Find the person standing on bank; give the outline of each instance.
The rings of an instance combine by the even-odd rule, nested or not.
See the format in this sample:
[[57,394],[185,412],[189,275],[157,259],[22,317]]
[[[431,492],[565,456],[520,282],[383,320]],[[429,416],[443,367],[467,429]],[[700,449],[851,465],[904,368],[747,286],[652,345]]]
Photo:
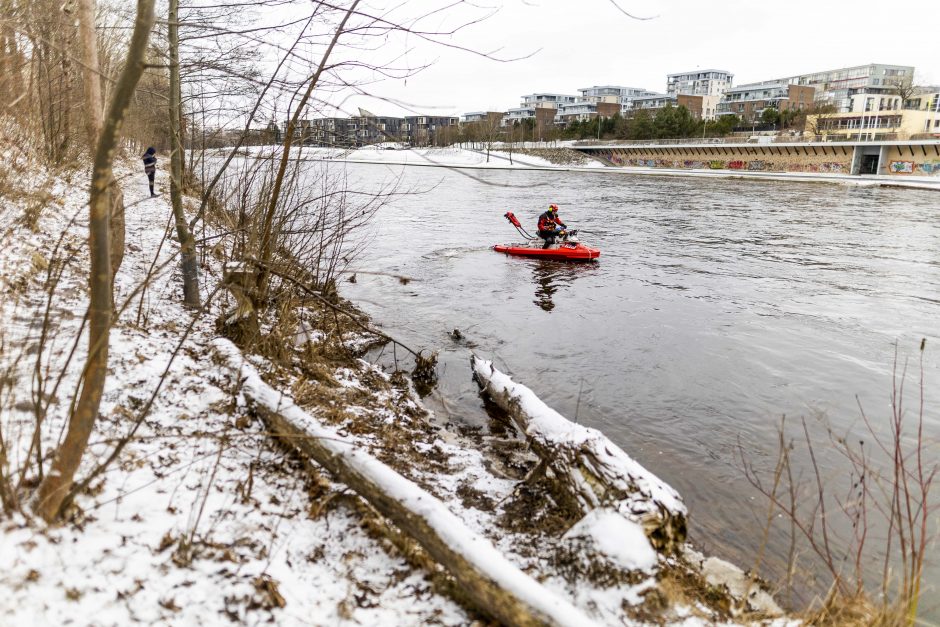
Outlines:
[[155,148],[151,146],[152,147],[148,147],[142,158],[144,169],[149,181],[150,196],[155,198],[154,186],[156,166],[157,161]]

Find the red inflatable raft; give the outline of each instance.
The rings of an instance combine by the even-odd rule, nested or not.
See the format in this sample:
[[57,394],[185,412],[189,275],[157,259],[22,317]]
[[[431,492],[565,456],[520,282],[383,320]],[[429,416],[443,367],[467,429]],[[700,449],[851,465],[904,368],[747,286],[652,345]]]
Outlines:
[[560,236],[561,242],[545,248],[544,242],[528,234],[512,212],[507,212],[504,216],[519,232],[523,236],[528,238],[528,243],[512,244],[497,244],[492,248],[496,251],[511,255],[545,259],[551,259],[569,261],[589,261],[600,257],[600,251],[586,246],[580,243],[574,238],[577,234],[577,230],[568,231]]
[[600,257],[600,251],[575,242],[566,242],[546,248],[542,248],[542,241],[531,244],[497,244],[492,249],[496,251],[511,255],[545,259],[552,259],[570,261],[589,261]]

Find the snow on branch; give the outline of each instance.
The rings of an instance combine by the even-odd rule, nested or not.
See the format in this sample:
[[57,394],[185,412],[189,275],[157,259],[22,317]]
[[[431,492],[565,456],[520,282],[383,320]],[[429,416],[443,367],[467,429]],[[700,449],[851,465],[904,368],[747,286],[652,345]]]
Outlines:
[[346,484],[415,541],[460,584],[463,592],[471,599],[477,610],[505,624],[520,625],[559,625],[582,626],[595,624],[590,618],[568,601],[551,592],[512,564],[486,539],[472,531],[439,500],[312,416],[296,405],[291,398],[267,385],[234,345],[226,339],[213,341],[213,349],[219,361],[235,373],[240,384],[240,394],[250,408],[265,421],[270,432],[328,470],[338,482]]
[[495,368],[491,362],[472,355],[471,362],[474,375],[482,389],[511,419],[528,441],[533,450],[576,499],[583,512],[588,513],[595,508],[604,507],[613,509],[628,519],[641,525],[653,546],[668,553],[676,549],[685,541],[687,510],[679,494],[671,487],[634,460],[599,431],[573,423],[541,401],[532,390],[516,382]]

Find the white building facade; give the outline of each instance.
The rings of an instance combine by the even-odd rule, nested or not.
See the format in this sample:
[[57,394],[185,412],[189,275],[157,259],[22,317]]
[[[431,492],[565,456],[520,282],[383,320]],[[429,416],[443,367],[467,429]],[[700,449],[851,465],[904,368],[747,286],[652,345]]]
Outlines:
[[657,93],[644,88],[640,88],[621,86],[594,86],[579,89],[579,101],[593,103],[615,103],[620,105],[621,113],[624,114],[632,108],[633,99],[640,97],[653,96]]
[[578,96],[566,94],[548,93],[535,93],[522,96],[521,108],[531,109],[538,108],[552,108],[557,109],[560,105],[567,104],[573,104],[578,101]]
[[732,85],[733,73],[724,70],[712,69],[707,69],[671,74],[667,75],[667,95],[672,96],[683,94],[690,95],[713,96],[721,97]]
[[838,113],[858,111],[859,102],[867,102],[864,98],[860,101],[856,96],[862,95],[873,96],[884,96],[897,94],[898,84],[911,84],[914,76],[914,67],[882,64],[868,64],[801,75],[781,79],[793,84],[813,86],[815,90],[815,99],[818,104],[832,104]]

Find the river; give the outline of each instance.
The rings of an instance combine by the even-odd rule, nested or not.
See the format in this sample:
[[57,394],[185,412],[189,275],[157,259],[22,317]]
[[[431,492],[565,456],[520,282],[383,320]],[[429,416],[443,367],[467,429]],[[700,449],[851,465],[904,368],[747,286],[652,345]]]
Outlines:
[[[353,266],[358,269],[404,275],[414,280],[403,286],[393,277],[359,274],[355,283],[343,282],[340,290],[404,343],[440,351],[441,386],[426,401],[442,419],[487,427],[487,418],[469,371],[469,347],[534,390],[548,404],[570,418],[599,429],[682,494],[690,510],[691,540],[706,551],[750,568],[762,546],[767,504],[744,477],[741,456],[764,472],[774,469],[781,416],[789,419],[788,437],[800,437],[805,417],[824,478],[846,479],[850,468],[833,452],[826,430],[865,439],[860,405],[880,430],[889,420],[895,348],[902,363],[908,359],[907,404],[915,418],[921,339],[926,338],[924,365],[928,454],[936,462],[940,421],[936,383],[940,378],[940,199],[935,192],[804,183],[655,177],[605,173],[463,170],[331,163],[332,170],[344,169],[352,185],[372,190],[393,179],[416,193],[397,196],[378,212],[370,243]],[[502,214],[511,209],[531,231],[537,215],[553,201],[569,226],[582,229],[580,240],[603,251],[598,264],[575,265],[510,258],[489,250],[493,243],[521,241]],[[787,550],[786,525],[772,529],[762,571],[779,579]],[[935,562],[927,571],[928,590],[938,581]],[[452,339],[455,328],[465,339]]]

